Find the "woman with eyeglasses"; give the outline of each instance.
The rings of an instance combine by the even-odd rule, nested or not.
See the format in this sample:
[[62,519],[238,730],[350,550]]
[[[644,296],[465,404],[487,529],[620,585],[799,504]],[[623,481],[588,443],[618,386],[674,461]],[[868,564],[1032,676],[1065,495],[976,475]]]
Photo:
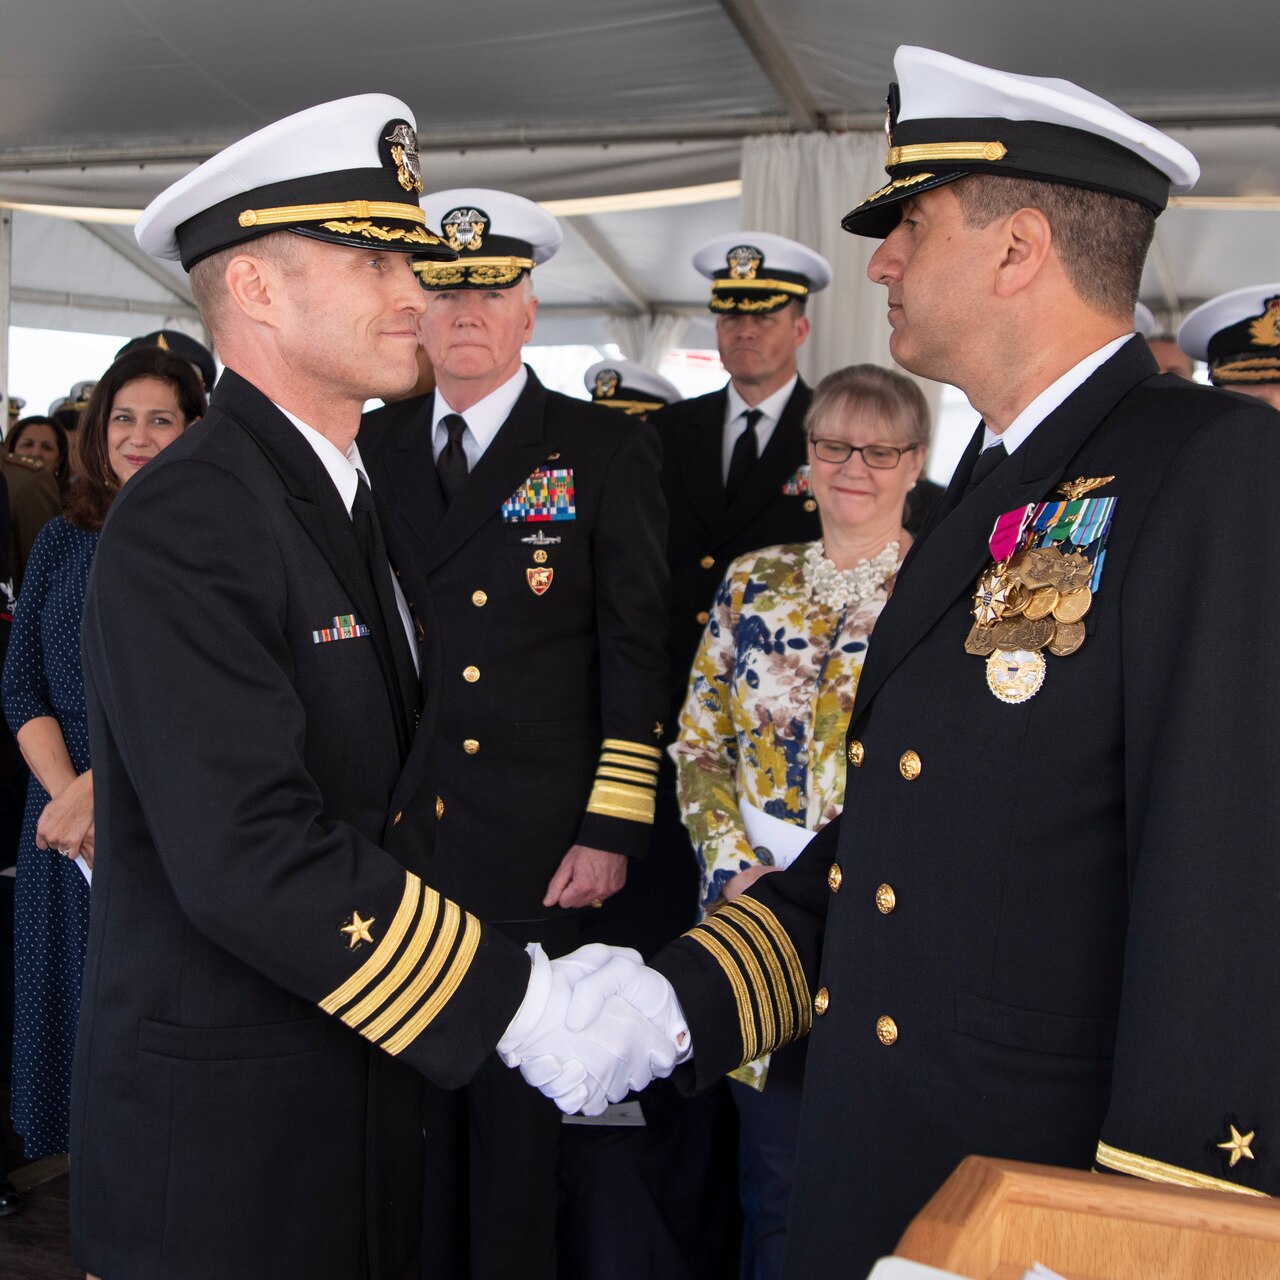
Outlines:
[[[845,738],[868,642],[912,539],[903,526],[907,495],[922,473],[930,438],[929,412],[919,386],[897,373],[867,363],[838,370],[819,383],[805,421],[808,444],[807,483],[820,512],[821,541],[770,547],[740,557],[730,565],[715,601],[692,671],[673,756],[682,815],[701,863],[703,911],[737,896],[760,876],[785,868],[816,832],[840,813],[844,800]],[[768,1280],[782,1275],[805,1041],[734,1071],[730,1086],[741,1120],[739,1191],[745,1218],[741,1274],[744,1280]]]

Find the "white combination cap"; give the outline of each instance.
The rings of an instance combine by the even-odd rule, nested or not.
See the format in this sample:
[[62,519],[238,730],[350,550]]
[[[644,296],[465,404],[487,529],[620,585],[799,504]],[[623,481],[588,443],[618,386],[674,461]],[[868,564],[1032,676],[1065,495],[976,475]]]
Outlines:
[[414,118],[407,105],[392,96],[374,93],[349,97],[302,110],[233,143],[162,192],[147,206],[134,231],[140,246],[153,256],[181,261],[187,269],[213,252],[285,229],[328,242],[448,259],[455,256],[427,226],[418,198],[423,188]]
[[1137,201],[1157,214],[1165,208],[1170,192],[1188,191],[1199,177],[1199,165],[1188,148],[1098,96],[1066,80],[1020,75],[975,64],[924,47],[900,46],[895,57],[896,82],[890,86],[888,113],[889,144],[885,166],[891,182],[862,201],[841,223],[854,234],[883,237],[898,224],[902,200],[976,171],[1094,189]]
[[712,280],[711,311],[719,313],[733,312],[763,314],[777,310],[792,300],[804,298],[827,287],[833,278],[830,264],[821,254],[796,241],[780,235],[761,231],[743,231],[718,235],[701,246],[694,254],[693,265],[702,274]]
[[660,409],[683,398],[677,388],[670,381],[640,363],[621,359],[605,359],[594,364],[585,372],[584,383],[594,402],[605,407],[616,408],[629,415],[640,416]]
[[1182,351],[1193,358],[1208,362],[1210,379],[1214,385],[1235,386],[1280,383],[1280,282],[1243,287],[1215,297],[1190,313],[1178,331],[1177,342]]
[[462,188],[427,194],[421,202],[428,224],[440,227],[446,245],[457,253],[457,261],[447,265],[424,263],[417,265],[423,286],[430,290],[466,288],[506,288],[515,285],[527,271],[553,257],[562,243],[563,233],[557,220],[537,203],[510,192],[481,188]]

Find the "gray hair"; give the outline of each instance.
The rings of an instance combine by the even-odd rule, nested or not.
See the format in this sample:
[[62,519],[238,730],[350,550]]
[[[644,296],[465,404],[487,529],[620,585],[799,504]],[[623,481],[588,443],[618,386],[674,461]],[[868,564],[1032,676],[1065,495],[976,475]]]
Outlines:
[[903,432],[909,442],[927,452],[931,440],[932,428],[928,407],[922,391],[914,381],[895,371],[870,363],[847,366],[828,375],[818,384],[804,422],[806,434],[811,438],[824,422],[833,417],[844,417],[858,410],[868,410]]

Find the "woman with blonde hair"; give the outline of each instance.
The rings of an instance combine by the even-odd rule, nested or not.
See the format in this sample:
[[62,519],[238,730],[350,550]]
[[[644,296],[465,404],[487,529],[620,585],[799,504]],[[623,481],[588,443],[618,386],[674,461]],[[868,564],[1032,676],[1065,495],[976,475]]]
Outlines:
[[[856,365],[832,373],[817,386],[806,420],[809,486],[821,516],[822,538],[817,542],[769,547],[740,557],[728,567],[696,656],[676,742],[671,747],[682,814],[701,863],[703,910],[736,896],[762,875],[782,869],[844,806],[845,741],[868,641],[912,540],[903,525],[907,495],[922,474],[931,434],[927,405],[914,381],[875,365]],[[736,1071],[730,1086],[741,1120],[739,1185],[745,1215],[742,1280],[781,1277],[804,1054],[804,1041]]]

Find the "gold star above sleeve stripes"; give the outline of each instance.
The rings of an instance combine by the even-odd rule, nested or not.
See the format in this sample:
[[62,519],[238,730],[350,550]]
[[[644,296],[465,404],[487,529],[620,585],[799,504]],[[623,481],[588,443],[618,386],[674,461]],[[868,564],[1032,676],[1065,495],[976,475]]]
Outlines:
[[604,740],[593,788],[587,806],[587,811],[598,815],[621,818],[651,825],[654,817],[654,803],[661,750],[649,744],[609,738]]
[[744,895],[716,911],[686,935],[706,949],[724,972],[735,997],[743,1046],[742,1062],[751,1061],[809,1033],[812,1021],[812,1005],[800,960],[791,939],[773,913],[756,899]]
[[393,1055],[398,1054],[423,1032],[460,987],[478,948],[481,930],[478,920],[439,895],[411,873],[406,873],[402,899],[388,929],[364,963],[341,985],[320,1001],[320,1007]]

